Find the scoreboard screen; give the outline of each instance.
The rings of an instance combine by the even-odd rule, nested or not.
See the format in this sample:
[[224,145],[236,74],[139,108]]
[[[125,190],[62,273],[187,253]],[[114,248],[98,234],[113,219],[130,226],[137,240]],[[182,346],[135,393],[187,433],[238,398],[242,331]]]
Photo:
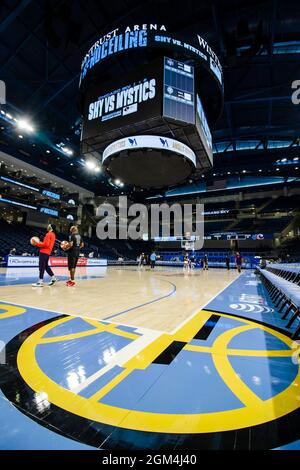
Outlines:
[[165,57],[164,60],[164,80],[163,103],[163,113],[164,117],[170,118],[188,123],[195,124],[195,104],[194,81],[194,67],[185,63],[181,62]]
[[138,123],[161,115],[162,73],[160,60],[139,68],[139,70],[124,77],[122,76],[118,77],[116,81],[112,81],[108,84],[103,86],[97,84],[90,88],[86,95],[83,113],[83,122],[82,139],[94,138],[102,134],[103,132],[110,131]]

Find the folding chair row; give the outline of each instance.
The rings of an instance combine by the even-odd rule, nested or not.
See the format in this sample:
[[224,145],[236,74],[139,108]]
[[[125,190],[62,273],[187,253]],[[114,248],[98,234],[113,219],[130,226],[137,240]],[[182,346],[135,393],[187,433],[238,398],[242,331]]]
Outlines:
[[300,287],[294,283],[284,279],[277,275],[267,270],[259,268],[262,280],[270,296],[273,303],[280,313],[283,313],[282,319],[288,318],[287,328],[290,328],[298,318],[298,325],[291,338],[297,338],[300,333]]
[[292,267],[281,265],[270,265],[265,269],[270,272],[279,276],[286,280],[294,283],[298,285],[300,285],[300,267]]

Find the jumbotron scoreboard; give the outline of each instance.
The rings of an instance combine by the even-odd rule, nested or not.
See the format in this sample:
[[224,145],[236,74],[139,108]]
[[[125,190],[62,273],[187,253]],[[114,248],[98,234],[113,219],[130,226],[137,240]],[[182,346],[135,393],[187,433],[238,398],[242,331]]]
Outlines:
[[[164,25],[147,25],[143,24],[121,29],[117,28],[98,40],[87,53],[82,64],[80,82],[80,108],[82,116],[81,151],[85,158],[99,161],[109,177],[120,179],[124,184],[144,188],[156,188],[176,185],[208,171],[213,165],[211,126],[215,123],[222,110],[223,102],[223,77],[221,65],[216,55],[203,38],[198,35],[194,38],[180,38],[168,32]],[[120,67],[125,69],[120,73]]]

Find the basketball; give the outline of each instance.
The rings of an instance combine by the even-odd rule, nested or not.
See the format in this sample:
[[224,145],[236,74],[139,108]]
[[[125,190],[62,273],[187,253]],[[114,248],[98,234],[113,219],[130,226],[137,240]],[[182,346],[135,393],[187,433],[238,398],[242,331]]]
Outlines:
[[35,236],[31,238],[30,241],[31,245],[36,246],[39,242],[40,244],[40,240],[39,237]]
[[60,244],[61,249],[66,250],[69,248],[70,244],[68,241],[62,241]]

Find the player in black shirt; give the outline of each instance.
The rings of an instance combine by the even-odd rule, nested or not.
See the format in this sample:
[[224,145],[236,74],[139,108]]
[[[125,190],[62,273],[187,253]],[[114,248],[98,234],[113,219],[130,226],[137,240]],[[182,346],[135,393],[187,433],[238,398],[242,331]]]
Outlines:
[[72,226],[70,229],[69,243],[68,254],[68,269],[70,273],[70,280],[65,283],[69,286],[74,286],[75,284],[74,277],[75,279],[75,272],[81,248],[83,248],[84,244],[81,236],[78,232],[77,226]]
[[241,272],[241,271],[243,260],[241,255],[238,251],[236,254],[235,260],[237,269],[240,274]]

